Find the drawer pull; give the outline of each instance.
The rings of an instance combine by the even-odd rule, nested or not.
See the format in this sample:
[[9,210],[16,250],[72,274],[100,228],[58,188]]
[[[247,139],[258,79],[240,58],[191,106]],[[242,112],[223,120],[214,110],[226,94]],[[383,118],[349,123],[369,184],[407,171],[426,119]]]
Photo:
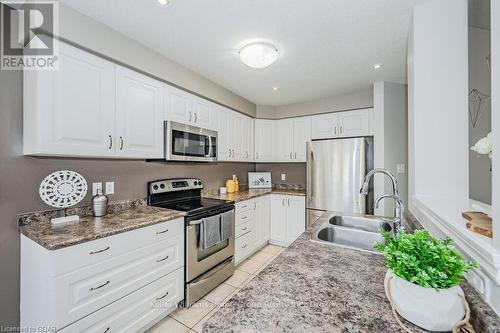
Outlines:
[[157,259],[156,262],[161,262],[167,260],[169,258],[168,254],[167,256],[161,259]]
[[105,331],[102,333],[106,333],[110,331],[110,327],[107,327]]
[[110,282],[110,280],[108,280],[108,281],[101,285],[96,287],[92,287],[91,286],[90,291],[93,291],[101,288],[109,284]]
[[165,230],[156,232],[157,236],[158,235],[165,233],[169,231],[169,229],[167,229]]
[[88,253],[91,255],[101,253],[106,251],[110,249],[109,245],[108,247],[105,248],[97,251],[92,251]]
[[244,216],[240,219],[244,220],[242,219],[247,219],[247,216]]
[[245,204],[246,205],[242,205],[241,208],[245,208],[249,207]]
[[246,228],[243,228],[240,230],[244,231],[248,229],[248,227],[244,227]]
[[166,294],[160,297],[156,298],[156,300],[160,300],[168,296],[169,292],[166,292]]
[[248,244],[245,244],[245,245],[240,248],[246,248]]

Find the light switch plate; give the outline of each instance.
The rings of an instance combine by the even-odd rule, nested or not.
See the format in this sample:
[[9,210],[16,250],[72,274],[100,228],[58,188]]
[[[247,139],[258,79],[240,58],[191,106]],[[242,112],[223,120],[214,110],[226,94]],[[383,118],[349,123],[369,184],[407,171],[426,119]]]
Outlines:
[[284,174],[281,174],[281,180],[284,181],[286,180],[286,174],[282,173]]
[[106,194],[110,195],[113,194],[114,194],[114,182],[106,182]]
[[93,196],[96,195],[98,190],[101,190],[102,192],[102,182],[94,182],[96,183],[92,183],[92,194]]
[[405,164],[397,164],[397,173],[402,174],[406,173],[405,172]]

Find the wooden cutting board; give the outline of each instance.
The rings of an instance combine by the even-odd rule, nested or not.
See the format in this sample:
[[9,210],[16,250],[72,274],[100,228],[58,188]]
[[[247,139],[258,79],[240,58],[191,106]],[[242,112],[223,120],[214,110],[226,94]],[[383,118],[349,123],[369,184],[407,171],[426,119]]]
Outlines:
[[492,219],[485,214],[480,212],[463,212],[462,215],[465,219],[469,221],[466,225],[467,229],[473,232],[492,238],[493,234],[492,227]]

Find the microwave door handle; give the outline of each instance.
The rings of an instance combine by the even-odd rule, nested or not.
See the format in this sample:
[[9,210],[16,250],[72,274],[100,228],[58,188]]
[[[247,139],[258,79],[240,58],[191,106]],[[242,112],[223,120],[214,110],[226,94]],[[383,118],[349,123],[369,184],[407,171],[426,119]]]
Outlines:
[[212,137],[210,136],[208,136],[209,146],[208,152],[208,156],[205,157],[210,157],[212,156],[212,152],[213,148],[212,145]]

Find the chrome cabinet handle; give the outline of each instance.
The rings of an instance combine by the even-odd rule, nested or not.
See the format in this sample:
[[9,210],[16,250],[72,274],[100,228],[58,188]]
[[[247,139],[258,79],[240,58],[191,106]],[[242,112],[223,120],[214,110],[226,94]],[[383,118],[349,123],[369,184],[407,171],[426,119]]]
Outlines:
[[195,117],[194,121],[196,124],[197,120],[197,113],[194,113],[194,117]]
[[294,153],[294,158],[297,159],[297,152]]
[[240,248],[246,248],[248,245],[249,244],[245,244],[245,245]]
[[124,137],[120,136],[120,148],[118,149],[123,150],[124,142],[123,138]]
[[241,230],[244,231],[248,229],[248,227],[246,227]]
[[110,282],[110,280],[106,280],[108,281],[103,284],[96,287],[92,287],[88,290],[93,291],[99,289],[109,284]]
[[192,113],[193,112],[189,111],[189,122],[191,122],[192,118]]
[[108,246],[106,248],[96,251],[92,251],[88,253],[91,255],[101,253],[106,251],[110,249],[110,246]]
[[244,220],[242,219],[247,219],[247,216],[244,216],[240,219]]
[[105,331],[102,333],[106,333],[109,332],[110,328],[111,327],[107,327]]
[[249,206],[246,204],[244,205],[242,205],[241,208],[245,208]]
[[258,203],[254,202],[254,211],[257,207],[257,204]]
[[160,263],[158,262],[162,262],[168,259],[170,257],[168,255],[163,258],[159,259],[156,260],[156,262]]
[[340,133],[342,136],[343,132],[343,126],[340,126]]
[[169,229],[167,229],[165,230],[156,232],[157,236],[158,235],[165,233],[169,231]]
[[288,206],[290,206],[290,199],[288,199]]
[[334,126],[334,135],[337,135],[337,126]]
[[110,135],[108,135],[109,139],[109,147],[108,147],[111,151],[113,143],[112,136]]
[[290,160],[293,159],[292,154],[292,152],[290,152]]
[[283,198],[282,201],[282,205],[285,206],[285,198]]
[[166,297],[167,295],[168,297],[169,292],[166,292],[166,294],[160,297],[156,298],[156,300],[160,300]]

